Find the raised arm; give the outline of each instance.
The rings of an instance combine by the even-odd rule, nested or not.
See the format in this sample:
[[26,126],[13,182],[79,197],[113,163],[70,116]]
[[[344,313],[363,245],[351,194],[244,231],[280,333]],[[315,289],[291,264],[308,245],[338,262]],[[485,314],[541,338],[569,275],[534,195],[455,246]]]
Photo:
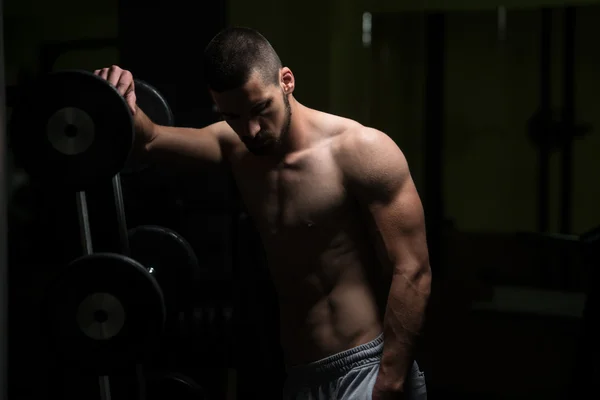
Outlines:
[[200,129],[162,126],[153,123],[147,115],[137,106],[134,81],[131,73],[116,66],[96,70],[95,73],[110,82],[125,98],[134,116],[136,135],[134,157],[141,160],[146,159],[153,161],[163,161],[179,165],[217,165],[227,161],[229,152],[241,141],[226,122],[219,122]]
[[[144,116],[148,128],[140,129],[136,127],[136,132],[148,132],[148,135],[140,135],[143,141],[136,148],[142,156],[154,161],[162,161],[178,165],[221,164],[226,161],[232,149],[239,140],[237,136],[225,122],[219,122],[200,129],[163,126],[153,124],[144,113]],[[136,115],[136,120],[140,119]]]

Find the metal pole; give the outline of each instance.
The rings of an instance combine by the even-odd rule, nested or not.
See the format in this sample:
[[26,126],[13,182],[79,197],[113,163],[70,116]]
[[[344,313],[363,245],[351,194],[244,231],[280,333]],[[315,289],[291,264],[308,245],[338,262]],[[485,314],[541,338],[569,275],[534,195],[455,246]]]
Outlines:
[[563,70],[564,74],[563,105],[563,126],[562,137],[561,184],[560,223],[560,232],[566,234],[571,232],[572,200],[573,148],[573,143],[575,135],[575,75],[574,70],[575,48],[575,35],[576,11],[575,7],[568,7],[565,9],[564,22],[564,65]]
[[84,191],[81,191],[76,193],[76,203],[78,214],[79,225],[80,233],[80,238],[84,255],[90,255],[93,253],[93,249],[92,238],[89,220],[89,215],[87,203],[86,194]]
[[543,123],[542,128],[544,131],[540,132],[539,143],[539,154],[538,219],[538,228],[540,232],[547,232],[549,229],[549,169],[550,147],[551,134],[550,130],[551,124],[551,48],[552,22],[552,9],[542,9],[541,22],[541,45],[540,68],[540,112]]
[[7,393],[6,377],[7,369],[7,339],[8,329],[7,324],[8,320],[7,316],[8,308],[7,299],[8,295],[7,268],[7,229],[6,224],[7,218],[7,214],[6,210],[7,206],[7,171],[5,130],[6,126],[5,115],[5,88],[4,65],[4,49],[3,20],[2,16],[3,4],[0,0],[0,102],[0,400],[4,400],[8,398]]
[[[76,193],[76,202],[78,215],[80,234],[80,238],[82,245],[84,255],[89,255],[93,254],[93,250],[92,237],[89,219],[89,215],[86,192],[81,191]],[[98,381],[100,392],[100,400],[111,400],[110,381],[109,376],[99,376]]]
[[117,227],[119,232],[119,236],[122,255],[123,254],[129,257],[130,253],[128,234],[124,204],[123,192],[121,183],[120,174],[116,174],[112,180],[114,198],[117,220]]
[[434,272],[444,268],[441,264],[442,231],[444,224],[444,213],[442,172],[443,160],[443,146],[445,119],[444,103],[445,71],[445,15],[441,13],[431,13],[426,16],[426,81],[424,131],[424,140],[425,158],[424,162],[425,184],[424,206],[427,223],[427,237],[432,268]]

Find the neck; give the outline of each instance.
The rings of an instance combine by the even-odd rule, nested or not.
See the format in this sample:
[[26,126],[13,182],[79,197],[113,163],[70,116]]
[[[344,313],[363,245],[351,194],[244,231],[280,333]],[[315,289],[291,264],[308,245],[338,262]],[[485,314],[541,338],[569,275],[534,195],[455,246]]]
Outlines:
[[310,134],[311,130],[307,128],[309,121],[308,115],[310,111],[309,109],[301,104],[291,95],[289,101],[290,103],[291,113],[289,130],[285,136],[281,140],[281,148],[280,155],[283,156],[311,147],[312,138]]

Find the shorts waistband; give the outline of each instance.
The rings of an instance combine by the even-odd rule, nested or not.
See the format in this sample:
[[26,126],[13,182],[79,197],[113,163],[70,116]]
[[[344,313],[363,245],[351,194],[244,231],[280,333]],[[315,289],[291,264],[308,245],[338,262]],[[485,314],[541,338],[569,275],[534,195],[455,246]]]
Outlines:
[[288,368],[288,380],[308,382],[328,380],[336,376],[344,375],[355,368],[380,362],[383,351],[383,333],[371,341],[361,345],[327,357],[317,361],[302,365],[295,366]]

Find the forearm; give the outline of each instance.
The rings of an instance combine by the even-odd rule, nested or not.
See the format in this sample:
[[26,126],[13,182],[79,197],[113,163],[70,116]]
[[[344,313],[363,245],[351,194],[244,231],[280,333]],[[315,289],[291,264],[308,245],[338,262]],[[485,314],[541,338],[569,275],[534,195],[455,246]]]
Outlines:
[[135,133],[134,154],[142,161],[167,160],[171,158],[181,161],[189,150],[189,141],[180,138],[185,138],[185,134],[191,134],[198,131],[197,129],[156,125],[139,107],[136,112],[134,123],[135,127]]
[[230,137],[224,138],[225,133],[231,136],[235,134],[226,130],[228,126],[224,123],[216,123],[203,128],[164,126],[153,123],[148,116],[138,109],[135,116],[136,138],[135,150],[136,158],[142,162],[149,162],[156,163],[173,168],[187,170],[191,167],[195,168],[201,166],[208,169],[215,167],[222,169],[224,157],[222,144],[231,142]]
[[405,378],[410,370],[413,358],[414,344],[422,326],[430,290],[430,279],[429,266],[421,268],[419,272],[411,273],[402,272],[407,268],[400,269],[393,275],[389,292],[383,324],[384,346],[380,369],[380,373],[383,383],[389,385],[392,390],[402,390]]

